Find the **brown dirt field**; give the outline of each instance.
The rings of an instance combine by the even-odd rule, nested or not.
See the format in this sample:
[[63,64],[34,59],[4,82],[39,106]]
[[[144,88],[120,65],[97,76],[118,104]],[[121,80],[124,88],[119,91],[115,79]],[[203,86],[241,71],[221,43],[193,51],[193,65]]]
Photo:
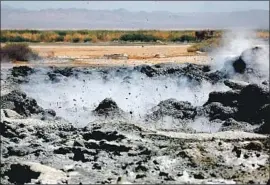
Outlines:
[[[64,44],[66,45],[46,44],[32,44],[28,45],[41,56],[46,58],[49,60],[45,63],[35,63],[15,62],[14,65],[26,65],[37,66],[43,65],[68,66],[111,66],[118,65],[122,66],[129,65],[152,64],[172,62],[175,63],[200,63],[202,64],[207,63],[208,59],[207,55],[202,53],[200,54],[187,52],[187,48],[191,45],[158,45],[130,46],[98,46],[72,45]],[[129,59],[101,59],[106,54],[125,54],[129,55]],[[68,62],[63,62],[58,59],[64,59]],[[161,57],[155,57],[158,53]]]

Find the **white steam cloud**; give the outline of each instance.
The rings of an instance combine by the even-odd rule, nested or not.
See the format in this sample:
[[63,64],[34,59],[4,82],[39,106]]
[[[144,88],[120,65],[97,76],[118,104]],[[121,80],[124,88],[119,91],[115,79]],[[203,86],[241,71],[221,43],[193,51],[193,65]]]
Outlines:
[[[212,70],[221,70],[224,66],[225,62],[234,57],[237,57],[241,55],[243,51],[257,46],[262,48],[262,52],[261,52],[255,57],[250,56],[250,52],[243,57],[245,61],[253,66],[253,67],[258,69],[260,73],[265,79],[269,79],[269,40],[268,42],[262,39],[260,39],[256,36],[256,32],[253,30],[232,30],[224,33],[221,40],[221,46],[209,54],[214,59],[211,63]],[[233,68],[229,66],[226,66],[226,70],[231,74],[235,74]],[[259,82],[253,75],[249,80],[251,82]],[[242,78],[237,76],[236,78]]]
[[30,82],[21,86],[22,90],[26,92],[31,97],[35,98],[42,107],[54,109],[57,113],[57,115],[66,119],[79,126],[84,126],[95,119],[91,113],[104,98],[112,98],[118,105],[122,109],[127,112],[133,111],[132,119],[138,120],[147,114],[150,109],[157,105],[160,101],[165,100],[170,98],[174,98],[180,101],[189,101],[195,106],[201,105],[207,101],[209,93],[216,90],[220,90],[224,91],[230,89],[222,84],[213,85],[206,81],[199,85],[188,82],[186,78],[172,77],[162,76],[154,78],[149,78],[145,75],[139,72],[133,72],[129,74],[118,75],[113,72],[104,81],[104,76],[97,72],[92,72],[92,74],[78,74],[78,78],[72,77],[61,77],[61,82],[57,83],[54,83],[49,80],[45,69],[44,70],[32,75]]

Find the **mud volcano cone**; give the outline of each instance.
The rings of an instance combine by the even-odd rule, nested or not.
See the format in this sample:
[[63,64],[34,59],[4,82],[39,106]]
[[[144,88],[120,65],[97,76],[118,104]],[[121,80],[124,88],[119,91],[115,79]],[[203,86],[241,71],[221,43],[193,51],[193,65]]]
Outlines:
[[96,109],[95,108],[94,113],[100,116],[118,116],[122,114],[123,113],[123,109],[122,111],[118,106],[115,101],[114,102],[111,98],[107,98],[100,102],[100,103]]
[[233,62],[232,64],[235,71],[236,72],[241,74],[245,72],[247,68],[253,68],[250,65],[255,62],[256,58],[260,55],[263,54],[263,49],[260,47],[254,47],[252,48],[246,49],[246,50],[242,52],[240,56],[234,61]]

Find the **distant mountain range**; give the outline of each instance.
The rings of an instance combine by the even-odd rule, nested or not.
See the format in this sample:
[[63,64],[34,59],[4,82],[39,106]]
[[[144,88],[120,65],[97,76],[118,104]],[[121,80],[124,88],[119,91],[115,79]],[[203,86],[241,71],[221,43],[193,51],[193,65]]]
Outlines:
[[243,28],[269,29],[269,11],[265,10],[255,10],[231,12],[210,13],[172,13],[164,11],[148,12],[143,11],[137,12],[131,12],[125,9],[111,10],[94,10],[70,8],[71,9],[48,9],[33,11],[34,10],[17,9],[7,6],[1,6],[1,29],[220,29]]

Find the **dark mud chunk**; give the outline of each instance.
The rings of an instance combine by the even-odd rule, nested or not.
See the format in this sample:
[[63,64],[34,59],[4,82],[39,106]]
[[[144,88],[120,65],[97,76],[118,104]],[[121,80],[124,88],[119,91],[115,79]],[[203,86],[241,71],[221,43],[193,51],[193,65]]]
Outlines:
[[226,80],[224,80],[224,84],[234,90],[241,90],[248,85],[249,85],[248,83],[239,81],[236,81],[228,79]]
[[270,104],[267,104],[263,106],[259,109],[259,119],[261,119],[264,123],[268,123],[269,125],[270,121],[270,115],[269,117],[270,109]]
[[202,173],[198,173],[193,175],[195,179],[205,179],[204,174]]
[[122,83],[126,83],[130,84],[132,79],[133,78],[129,76],[125,76],[127,77],[124,77]]
[[61,81],[61,79],[60,81],[61,75],[51,72],[48,72],[47,74],[49,78],[52,82],[57,83]]
[[82,149],[77,147],[78,148],[74,148],[73,151],[74,155],[73,158],[74,161],[80,161],[85,162],[86,160],[85,155]]
[[17,67],[14,67],[13,66],[12,71],[11,73],[13,77],[17,77],[22,76],[20,77],[25,77],[29,75],[34,73],[35,72],[34,69],[31,68],[27,66],[21,66]]
[[145,66],[141,66],[140,72],[147,75],[148,77],[152,77],[156,75],[158,73],[156,69],[151,66],[147,65],[143,65]]
[[26,94],[20,91],[16,90],[8,94],[1,97],[1,109],[10,109],[15,111],[21,115],[25,116],[29,116],[32,114],[36,114],[40,113],[44,111],[39,105],[38,107],[36,100],[32,98],[26,97]]
[[187,64],[185,65],[179,69],[180,68],[176,68],[176,70],[181,76],[185,76],[186,77],[191,81],[195,81],[201,83],[203,80],[212,81],[212,79],[208,77],[206,71],[208,71],[208,67],[200,65],[192,64]]
[[263,85],[269,86],[269,80],[266,80],[262,82],[262,86]]
[[262,134],[270,134],[270,123],[268,122],[264,122],[266,123],[263,123],[260,127],[255,129],[254,132]]
[[243,57],[238,57],[237,59],[232,62],[233,67],[235,71],[235,72],[240,73],[244,74],[243,73],[245,72],[247,64],[246,66],[246,62],[241,58]]
[[125,112],[119,108],[115,101],[114,102],[111,98],[107,98],[103,100],[93,112],[98,115],[101,116],[119,116],[123,114]]
[[44,114],[47,114],[54,117],[55,115],[56,117],[56,112],[52,109],[45,109],[44,112]]
[[96,140],[102,140],[104,139],[108,141],[112,141],[121,140],[125,138],[125,136],[124,135],[120,135],[117,131],[109,132],[103,132],[98,130],[94,130],[94,131],[88,133],[84,133],[83,136],[84,139],[87,140],[91,139]]
[[56,116],[56,112],[54,110],[50,109],[45,109],[42,113],[41,121],[42,120],[48,120],[52,119]]
[[18,146],[14,145],[16,146],[10,146],[6,149],[8,149],[8,155],[11,156],[24,156],[29,155],[31,151],[29,150],[31,149],[26,146]]
[[31,179],[36,179],[40,176],[40,172],[36,172],[32,170],[31,170],[30,166],[21,164],[11,164],[10,167],[10,169],[5,172],[4,175],[9,177],[9,182],[16,184],[21,184],[30,183],[31,181]]
[[211,67],[209,65],[205,65],[202,67],[202,71],[205,72],[210,72],[211,71]]
[[242,151],[239,147],[235,146],[234,146],[233,150],[231,151],[235,153],[238,158],[240,158]]
[[206,101],[205,105],[209,104],[213,102],[218,102],[224,105],[225,106],[235,106],[237,105],[237,101],[239,96],[239,92],[235,91],[231,91],[221,92],[214,91],[210,93],[209,92],[209,97],[207,103]]
[[242,89],[239,95],[238,101],[239,107],[238,105],[239,110],[237,116],[238,119],[241,120],[250,122],[250,121],[255,123],[258,122],[260,123],[261,120],[260,115],[260,110],[262,110],[261,112],[261,116],[264,117],[262,106],[269,103],[270,97],[269,92],[269,88],[265,86],[260,86],[256,84],[251,84]]
[[0,124],[0,132],[1,136],[2,136],[6,138],[19,138],[21,139],[25,137],[21,135],[18,128],[19,127],[15,127],[12,125],[13,124],[6,121],[1,121]]
[[248,150],[261,151],[263,148],[263,144],[259,141],[251,141],[251,142],[245,145],[244,148]]
[[109,143],[105,141],[100,141],[99,146],[100,149],[102,150],[114,152],[127,152],[131,150],[132,148],[128,146],[115,144]]
[[237,108],[233,107],[225,106],[218,102],[213,102],[205,106],[204,107],[206,114],[209,116],[210,120],[218,119],[223,120],[225,120],[229,118],[234,118],[236,113],[237,113]]
[[263,123],[259,128],[255,129],[255,132],[263,134],[270,134],[270,115],[269,117],[270,109],[270,104],[265,104],[267,105],[262,106],[260,109],[258,114],[259,118],[262,122]]
[[104,140],[100,140],[102,141],[96,142],[91,141],[85,142],[85,144],[86,148],[91,149],[102,150],[110,152],[127,152],[131,150],[133,148],[129,146],[128,146],[115,143],[112,143]]
[[74,71],[72,67],[66,67],[64,68],[57,68],[53,70],[53,73],[58,74],[60,74],[67,77],[72,76],[74,73]]
[[148,117],[154,120],[158,120],[162,118],[164,116],[172,116],[173,118],[180,119],[192,119],[194,118],[196,114],[195,109],[191,104],[190,102],[184,101],[178,101],[175,99],[170,99],[162,101],[157,105],[157,106],[153,108],[153,110],[152,114],[148,115]]

